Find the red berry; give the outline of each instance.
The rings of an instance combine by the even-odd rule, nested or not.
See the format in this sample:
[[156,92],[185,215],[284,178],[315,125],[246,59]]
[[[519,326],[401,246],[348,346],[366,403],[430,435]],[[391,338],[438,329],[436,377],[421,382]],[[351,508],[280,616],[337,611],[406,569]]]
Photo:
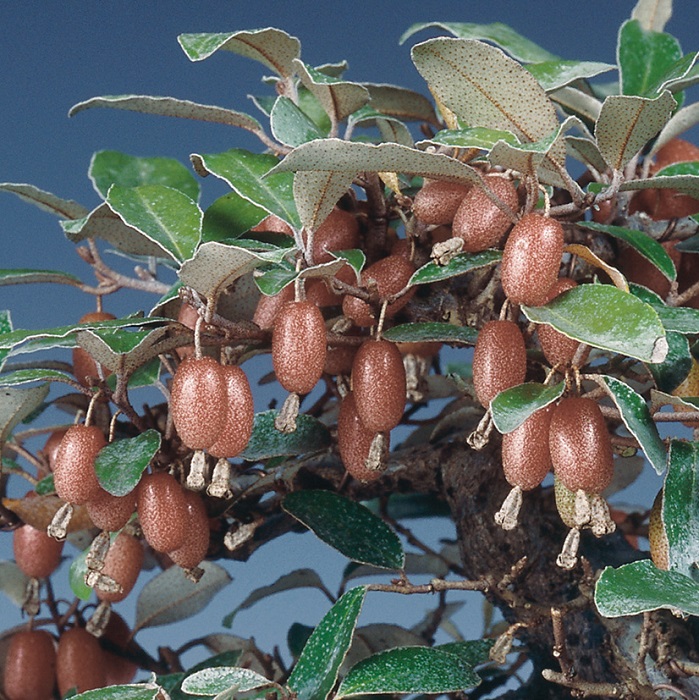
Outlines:
[[[94,386],[95,382],[99,377],[99,372],[95,360],[80,346],[73,348],[72,355],[73,373],[79,383],[86,387]],[[115,316],[106,312],[91,312],[81,317],[79,323],[85,323],[115,319]],[[103,367],[103,377],[109,376],[112,372]]]
[[413,212],[417,219],[427,225],[442,225],[451,224],[462,201],[472,186],[459,183],[435,180],[426,182],[416,195],[413,202]]
[[275,295],[271,296],[264,295],[260,296],[255,312],[252,319],[262,330],[271,330],[275,319],[281,308],[288,302],[294,301],[294,284],[289,284]]
[[370,469],[366,464],[372,442],[376,434],[365,427],[358,414],[355,399],[353,392],[349,392],[342,400],[340,406],[337,429],[338,447],[342,461],[348,473],[359,481],[370,482],[381,476],[383,470],[377,469]]
[[100,450],[107,444],[101,429],[96,426],[74,425],[66,433],[59,447],[54,467],[54,480],[56,491],[60,498],[68,502],[79,505],[83,504],[99,495],[101,488],[97,479],[94,467],[95,460]]
[[239,454],[246,446],[252,433],[254,417],[254,404],[253,397],[246,374],[239,366],[227,365],[222,367],[227,394],[227,400],[225,412],[225,422],[216,441],[207,450],[213,456],[219,458],[231,458]]
[[8,700],[51,700],[54,696],[56,665],[56,651],[53,637],[46,630],[23,630],[11,635],[4,666],[4,694]]
[[287,391],[300,394],[307,394],[312,390],[322,375],[327,349],[325,324],[322,314],[316,305],[308,301],[293,301],[284,305],[275,319],[272,334],[272,360],[275,373],[279,382]]
[[279,217],[273,214],[269,214],[264,218],[255,226],[250,230],[254,232],[268,232],[281,233],[287,235],[293,235],[293,232],[290,226],[283,220]]
[[57,454],[60,444],[68,429],[68,427],[53,431],[49,436],[42,450],[44,456],[48,464],[50,471],[53,471]]
[[192,450],[206,449],[218,439],[225,419],[226,403],[226,385],[221,365],[212,357],[186,358],[178,367],[173,378],[170,400],[170,410],[175,427],[184,444]]
[[93,689],[104,687],[106,683],[105,660],[104,654],[97,639],[83,628],[75,627],[62,632],[58,644],[56,661],[59,692],[63,697],[71,688],[76,688],[78,693]]
[[157,551],[168,552],[179,548],[185,541],[188,531],[186,502],[182,487],[172,475],[166,472],[158,472],[143,476],[137,488],[137,509],[144,536],[149,545]]
[[494,320],[485,324],[479,333],[475,347],[472,366],[474,388],[478,399],[483,407],[488,408],[492,399],[500,392],[524,382],[526,374],[526,350],[523,336],[517,324],[508,320]]
[[140,540],[122,530],[117,536],[110,546],[104,561],[104,566],[100,573],[116,581],[123,589],[119,592],[109,592],[96,587],[96,595],[101,601],[118,602],[126,598],[133,588],[143,565],[144,551]]
[[329,251],[345,250],[357,248],[359,244],[359,226],[356,218],[353,214],[335,207],[314,233],[312,255],[314,265],[330,262],[335,259]]
[[14,531],[13,538],[13,545],[15,561],[17,565],[26,576],[36,578],[44,578],[48,576],[59,566],[64,542],[52,538],[43,530],[37,529],[26,523]]
[[564,235],[562,226],[558,221],[537,213],[531,213],[522,217],[512,230],[505,244],[501,266],[501,279],[504,292],[512,303],[536,306],[543,304],[549,290],[558,277],[564,245]]
[[136,508],[136,494],[135,490],[123,496],[114,496],[104,489],[95,498],[87,502],[86,506],[87,512],[94,525],[98,528],[110,532],[119,531],[129,520]]
[[187,538],[184,544],[176,550],[168,552],[169,557],[178,565],[186,569],[190,569],[199,565],[206,555],[209,546],[210,534],[209,522],[206,508],[202,499],[199,495],[191,491],[186,491],[185,496],[187,512],[188,532]]
[[351,380],[358,413],[367,430],[374,433],[389,431],[400,423],[405,409],[406,397],[406,376],[401,354],[394,343],[384,340],[370,340],[363,343],[357,351],[353,362]]
[[531,490],[540,484],[551,468],[551,458],[547,439],[552,413],[552,407],[548,406],[533,413],[515,430],[503,435],[502,440],[502,461],[505,478],[513,486],[518,486],[523,490]]
[[105,685],[118,685],[131,683],[138,669],[138,665],[118,653],[126,651],[131,635],[131,630],[121,616],[112,610],[103,635],[100,640],[105,659],[106,681]]

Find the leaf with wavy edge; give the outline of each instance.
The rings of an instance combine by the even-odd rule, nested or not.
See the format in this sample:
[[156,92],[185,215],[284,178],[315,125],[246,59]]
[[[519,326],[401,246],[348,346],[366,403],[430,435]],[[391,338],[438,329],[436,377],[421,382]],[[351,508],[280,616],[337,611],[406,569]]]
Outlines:
[[423,95],[415,91],[398,86],[387,84],[359,83],[369,92],[370,100],[370,107],[382,114],[392,116],[402,120],[426,122],[438,127],[442,125],[435,113],[432,103]]
[[682,108],[675,113],[663,128],[660,133],[649,153],[649,157],[653,156],[665,145],[670,141],[699,123],[699,102],[697,102]]
[[20,183],[9,183],[0,183],[0,191],[6,191],[14,194],[24,201],[32,204],[43,210],[58,216],[62,218],[71,220],[78,219],[87,215],[89,210],[76,202],[58,197],[53,194],[40,189],[30,184]]
[[552,60],[535,63],[529,63],[524,66],[537,80],[546,92],[552,92],[579,80],[591,78],[602,73],[617,69],[615,65],[599,62],[593,62],[569,60]]

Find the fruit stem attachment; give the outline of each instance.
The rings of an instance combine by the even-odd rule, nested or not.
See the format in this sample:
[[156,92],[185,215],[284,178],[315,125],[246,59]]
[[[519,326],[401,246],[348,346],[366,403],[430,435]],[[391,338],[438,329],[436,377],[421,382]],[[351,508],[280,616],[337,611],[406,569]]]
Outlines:
[[71,503],[65,503],[57,510],[53,517],[51,522],[47,528],[47,534],[60,542],[66,538],[67,528],[73,513],[74,508]]
[[93,395],[90,400],[86,414],[84,423],[86,427],[90,427],[92,419],[92,415],[94,410],[94,407],[98,399],[102,392],[99,388]]
[[193,455],[190,465],[190,470],[187,476],[186,483],[187,488],[194,491],[203,491],[206,487],[208,467],[206,456],[203,450],[196,450]]
[[556,560],[556,564],[560,567],[569,570],[573,569],[577,562],[577,554],[580,542],[580,529],[574,528],[569,531],[564,543],[562,550]]
[[108,442],[112,442],[114,440],[114,436],[116,427],[116,423],[118,416],[122,414],[122,409],[117,409],[117,410],[111,419],[110,422],[108,437]]
[[382,304],[379,317],[375,336],[376,340],[380,340],[385,320],[388,304],[388,300],[385,300]]
[[276,429],[280,432],[289,434],[296,431],[296,419],[298,416],[300,401],[299,394],[291,392],[287,397],[279,413],[275,418],[274,424]]
[[207,494],[212,497],[226,499],[231,498],[232,494],[230,488],[231,466],[227,459],[222,457],[217,462],[214,468],[212,480],[207,489]]
[[199,316],[195,322],[194,335],[194,340],[195,358],[198,360],[202,358],[201,339],[201,328],[203,321],[202,316]]
[[502,527],[502,529],[507,531],[512,530],[517,526],[519,513],[522,505],[522,489],[518,486],[514,486],[509,493],[499,511],[495,514],[494,519],[496,523]]
[[107,601],[101,601],[95,609],[92,615],[86,625],[86,630],[95,637],[98,638],[102,637],[110,620],[112,610],[111,609],[111,603]]
[[472,433],[467,438],[467,444],[473,449],[477,451],[484,449],[488,442],[494,426],[490,409],[488,409],[479,423]]

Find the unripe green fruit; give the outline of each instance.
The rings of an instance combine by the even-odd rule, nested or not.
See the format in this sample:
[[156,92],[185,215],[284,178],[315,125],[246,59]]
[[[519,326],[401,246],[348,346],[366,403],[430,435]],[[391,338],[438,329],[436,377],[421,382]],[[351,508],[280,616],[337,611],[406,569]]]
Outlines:
[[[512,224],[510,217],[504,212],[489,198],[481,187],[474,186],[463,199],[454,217],[452,227],[453,237],[461,238],[464,242],[463,250],[469,252],[478,252],[498,245],[500,241]],[[485,183],[495,195],[516,214],[519,206],[517,190],[509,179],[493,175],[489,175],[484,178]]]
[[550,288],[557,281],[564,245],[564,234],[562,226],[558,221],[537,213],[532,213],[524,215],[511,231],[505,244],[501,266],[501,279],[504,292],[512,303],[536,306],[543,304]]
[[188,534],[185,543],[179,548],[167,553],[173,562],[183,568],[190,569],[199,565],[206,555],[209,546],[210,536],[209,520],[204,502],[199,495],[191,491],[186,491],[185,496],[187,512]]
[[548,406],[533,413],[515,430],[503,435],[502,440],[502,461],[505,478],[513,486],[518,486],[524,491],[533,489],[540,484],[551,468],[551,458],[547,439],[552,413],[552,407]]
[[188,531],[186,502],[182,487],[172,475],[166,472],[158,472],[143,476],[137,488],[137,509],[144,536],[149,545],[157,551],[168,552],[179,548],[184,542]]
[[314,233],[312,251],[313,264],[320,264],[330,262],[335,259],[328,251],[347,250],[359,247],[359,227],[356,217],[351,213],[335,207]]
[[275,319],[272,334],[272,360],[275,373],[280,384],[289,392],[300,394],[307,394],[312,390],[322,375],[327,351],[326,332],[324,320],[322,314],[316,305],[308,301],[293,301],[284,305]]
[[131,683],[138,669],[137,665],[123,656],[111,651],[109,647],[115,647],[117,651],[123,651],[127,649],[131,634],[130,628],[119,614],[112,610],[103,635],[99,640],[103,650],[105,659],[106,685],[118,685]]
[[[402,255],[396,255],[392,254],[376,262],[365,269],[361,275],[361,285],[366,286],[372,278],[376,284],[380,301],[384,300],[390,296],[399,292],[405,287],[415,270],[414,265]],[[346,295],[342,303],[343,313],[357,325],[362,326],[376,325],[378,319],[375,315],[370,305],[364,301],[350,295]],[[386,317],[391,318],[408,303],[414,294],[415,289],[414,288],[386,307]]]
[[15,562],[19,568],[26,576],[36,578],[44,578],[52,574],[55,569],[59,566],[64,542],[52,538],[43,530],[37,529],[26,523],[13,532],[13,546]]
[[120,530],[128,521],[136,508],[136,494],[135,490],[123,496],[114,496],[105,490],[101,490],[100,494],[86,504],[87,513],[95,526],[103,531],[114,532]]
[[554,493],[557,510],[564,524],[570,529],[580,527],[576,524],[575,515],[576,493],[566,488],[558,477],[554,474]]
[[[382,469],[371,469],[367,467],[366,462],[372,443],[376,434],[366,428],[359,416],[353,392],[349,392],[341,401],[338,418],[337,431],[338,447],[342,461],[348,473],[357,480],[364,482],[374,481],[382,475]],[[387,434],[386,438],[387,442],[389,438]]]
[[176,429],[184,444],[192,450],[206,449],[218,439],[225,419],[226,403],[226,385],[221,365],[212,357],[186,358],[178,367],[173,378],[170,399],[170,411]]
[[106,444],[106,440],[100,428],[96,426],[74,425],[69,428],[62,440],[59,447],[54,467],[54,482],[56,491],[59,497],[72,504],[81,505],[98,496],[101,490],[94,468],[95,460],[99,452]]
[[117,536],[110,546],[104,561],[104,566],[101,573],[117,582],[123,589],[119,592],[112,592],[101,590],[98,586],[94,589],[99,600],[110,602],[118,602],[126,598],[133,588],[143,565],[144,551],[141,541],[122,530]]
[[[547,362],[552,366],[570,366],[575,355],[580,345],[579,341],[566,336],[548,324],[538,324],[537,329],[540,344]],[[576,282],[569,278],[564,277],[558,279],[549,290],[544,303],[548,303],[561,294],[577,286]],[[588,349],[580,359],[580,366],[584,365],[589,353]]]
[[294,301],[294,284],[289,284],[273,296],[261,295],[252,319],[262,330],[271,330],[275,320],[281,308],[288,302]]
[[655,497],[649,516],[649,524],[648,537],[649,541],[651,558],[656,567],[663,570],[669,570],[670,566],[669,559],[669,544],[662,520],[663,489],[661,489]]
[[367,430],[373,433],[389,431],[400,423],[405,409],[406,397],[406,374],[400,352],[394,343],[384,340],[368,340],[361,345],[354,358],[351,377],[352,387],[358,413]]
[[59,690],[62,697],[72,688],[76,688],[78,693],[93,689],[104,687],[106,683],[105,660],[104,654],[97,639],[83,628],[76,627],[63,631],[59,639],[56,658],[57,678]]
[[508,320],[495,320],[487,322],[480,331],[476,342],[472,364],[474,389],[478,400],[484,408],[488,408],[492,399],[500,392],[524,382],[526,374],[526,350],[523,336],[517,324]]
[[218,458],[231,458],[239,454],[246,446],[252,433],[254,418],[254,402],[248,379],[244,371],[240,367],[233,365],[222,366],[227,395],[227,400],[225,414],[225,422],[217,439],[207,450],[211,455]]
[[[80,346],[73,348],[72,353],[73,374],[81,385],[88,387],[94,386],[95,380],[99,378],[99,373],[97,364],[87,351]],[[84,323],[108,320],[112,320],[116,318],[114,315],[107,312],[91,312],[81,317],[79,322]],[[103,367],[103,377],[109,376],[112,372]]]
[[53,637],[46,630],[22,630],[12,635],[7,651],[4,668],[4,694],[7,700],[52,700],[55,685],[56,663],[56,651]]
[[422,223],[430,225],[444,225],[451,224],[462,201],[471,188],[470,186],[460,183],[435,180],[426,182],[416,195],[413,202],[413,213]]
[[554,409],[549,432],[549,444],[554,471],[565,487],[574,492],[581,489],[587,493],[599,494],[611,483],[613,472],[613,454],[610,439],[605,421],[599,406],[594,400],[583,397],[569,397],[561,400]]

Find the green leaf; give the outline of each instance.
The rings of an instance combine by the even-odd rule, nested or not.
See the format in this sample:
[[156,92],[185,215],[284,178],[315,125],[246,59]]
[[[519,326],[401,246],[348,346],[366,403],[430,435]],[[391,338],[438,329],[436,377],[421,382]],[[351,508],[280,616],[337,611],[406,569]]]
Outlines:
[[131,492],[139,482],[142,473],[160,448],[161,436],[159,432],[153,429],[149,429],[134,438],[127,438],[109,443],[100,452],[95,461],[95,471],[101,486],[114,496],[123,496]]
[[395,342],[441,342],[453,344],[475,345],[477,337],[477,330],[469,326],[457,326],[449,323],[435,322],[421,322],[419,323],[409,323],[395,326],[383,332],[384,338]]
[[53,474],[50,474],[39,481],[36,485],[34,489],[37,495],[42,495],[51,494],[55,492],[55,487]]
[[36,387],[27,388],[5,387],[0,387],[0,448],[7,439],[15,427],[42,405],[49,392],[49,384],[43,384]]
[[654,177],[688,175],[699,176],[699,161],[690,161],[678,163],[674,163],[664,167],[657,172]]
[[578,224],[584,228],[596,231],[603,232],[626,242],[657,267],[664,276],[671,281],[676,280],[677,272],[673,262],[664,247],[645,232],[612,225],[606,225],[593,222],[582,222]]
[[169,624],[189,618],[204,609],[215,595],[230,583],[232,579],[226,570],[213,562],[203,561],[199,566],[205,571],[199,583],[194,583],[186,577],[182,569],[174,566],[164,571],[146,583],[139,595],[136,605],[136,619],[133,630],[134,634],[141,629]]
[[78,286],[82,284],[81,280],[72,274],[61,271],[29,269],[0,269],[0,286],[19,284],[50,283],[65,284],[72,286]]
[[[0,337],[7,333],[12,332],[13,328],[10,311],[8,310],[0,310]],[[0,372],[5,364],[7,358],[10,353],[10,349],[0,347]]]
[[202,242],[215,241],[221,242],[227,240],[235,239],[258,224],[266,215],[266,211],[233,191],[215,200],[204,212],[202,224]]
[[301,171],[294,173],[293,189],[295,204],[303,225],[307,230],[315,231],[326,219],[333,209],[340,198],[351,188],[354,174],[350,172]]
[[363,87],[369,91],[370,99],[370,107],[382,114],[391,116],[404,120],[423,122],[427,122],[439,127],[440,121],[436,115],[432,102],[420,93],[398,86],[384,84],[362,83]]
[[[144,387],[149,387],[159,380],[162,366],[161,361],[159,357],[155,357],[145,364],[139,367],[129,376],[128,383],[128,388],[132,389]],[[117,375],[113,374],[106,377],[106,383],[112,391],[115,391],[117,383]]]
[[412,276],[408,282],[408,286],[423,284],[429,284],[470,272],[473,270],[495,264],[502,259],[502,250],[486,250],[476,253],[461,253],[452,258],[447,265],[437,265],[433,260],[419,268]]
[[157,700],[162,697],[161,689],[159,685],[152,683],[140,684],[117,685],[91,690],[72,696],[72,700]]
[[562,394],[565,388],[565,382],[549,386],[529,382],[516,386],[501,392],[492,400],[490,406],[494,424],[498,431],[503,434],[511,432],[518,427],[532,414],[557,400]]
[[7,596],[12,603],[19,608],[21,608],[26,598],[26,592],[29,579],[19,568],[15,562],[11,561],[0,561],[0,591]]
[[438,132],[428,140],[418,142],[417,146],[422,147],[429,145],[442,145],[457,148],[463,148],[467,149],[476,148],[487,151],[491,150],[496,143],[502,140],[511,145],[519,144],[519,139],[510,131],[490,129],[474,126],[474,127],[455,130],[446,129]]
[[358,279],[363,268],[366,262],[366,255],[361,249],[352,249],[351,250],[337,251],[332,251],[332,254],[337,258],[344,259],[353,269]]
[[499,22],[488,24],[462,23],[455,22],[430,22],[413,24],[400,38],[401,44],[418,31],[430,28],[439,28],[448,31],[458,38],[484,40],[489,41],[497,45],[517,60],[524,62],[537,62],[557,60],[557,57],[520,34],[507,25]]
[[58,197],[51,193],[42,190],[32,185],[21,183],[0,183],[0,191],[5,191],[14,194],[24,201],[34,205],[43,210],[53,214],[63,219],[73,220],[78,219],[87,215],[89,210],[76,202]]
[[608,71],[613,70],[617,67],[608,63],[567,60],[553,60],[536,63],[529,63],[525,67],[537,80],[546,92],[552,92],[577,81],[591,78]]
[[67,382],[74,381],[74,377],[69,373],[56,370],[40,368],[35,369],[17,370],[17,371],[0,374],[0,386],[15,386],[36,381],[56,381]]
[[618,617],[637,614],[662,608],[679,611],[692,615],[699,615],[699,585],[690,578],[676,571],[665,571],[659,569],[648,559],[627,564],[615,569],[608,567],[604,569],[597,583],[595,593],[595,603],[600,613],[606,617]]
[[461,642],[453,642],[439,645],[434,648],[440,651],[456,655],[471,666],[475,666],[486,663],[490,661],[489,652],[495,642],[491,639],[476,640]]
[[325,136],[316,125],[293,101],[286,97],[280,96],[276,100],[270,116],[272,135],[280,142],[288,146],[295,147],[301,144]]
[[[620,185],[620,191],[632,191],[646,189],[671,189],[683,194],[699,199],[699,177],[695,175],[681,175],[667,176],[657,175],[651,178],[631,180],[625,182]],[[687,165],[691,168],[691,163]],[[679,164],[675,167],[680,168]]]
[[71,563],[69,570],[69,583],[72,591],[80,600],[89,600],[94,590],[85,583],[85,578],[88,572],[86,559],[90,548],[86,548],[82,553],[75,557]]
[[650,363],[662,362],[667,355],[668,347],[664,329],[656,312],[652,307],[631,294],[622,291],[611,285],[585,284],[570,290],[542,307],[522,307],[525,314],[531,322],[549,324],[567,336],[601,349],[619,353]]
[[345,260],[337,259],[332,261],[308,267],[296,272],[295,266],[289,262],[285,261],[277,265],[273,265],[266,269],[259,269],[255,271],[254,280],[261,292],[269,297],[275,295],[297,278],[307,279],[316,278],[333,278],[345,265]]
[[620,412],[624,424],[631,434],[637,439],[650,463],[658,474],[662,474],[666,468],[667,458],[667,451],[644,399],[639,395],[627,384],[611,376],[601,376],[610,392],[611,396]]
[[204,155],[195,154],[191,156],[195,169],[200,173],[210,173],[222,179],[242,197],[268,212],[275,214],[295,228],[300,228],[300,220],[293,200],[293,176],[286,173],[270,172],[278,162],[277,157],[267,154],[257,154],[241,149],[232,149],[223,153]]
[[687,307],[668,307],[659,296],[641,285],[631,283],[630,286],[630,292],[652,306],[656,311],[663,325],[667,331],[672,331],[689,335],[699,334],[699,310]]
[[360,586],[348,591],[338,600],[318,624],[305,646],[288,680],[288,687],[295,693],[298,700],[325,700],[335,685],[340,667],[349,649],[356,623],[360,613],[366,592],[366,587]]
[[178,36],[178,42],[189,59],[193,61],[205,60],[218,50],[229,51],[260,62],[284,78],[293,75],[293,60],[300,55],[300,43],[298,39],[281,30],[273,28],[266,28],[252,31],[239,31],[232,33],[187,33]]
[[674,93],[685,89],[696,83],[697,75],[697,71],[696,64],[698,56],[697,52],[692,52],[681,57],[666,69],[649,91],[648,94],[657,94],[667,89]]
[[181,262],[190,257],[201,239],[202,213],[196,202],[180,191],[163,185],[143,185],[136,187],[125,187],[118,185],[112,185],[107,195],[107,204],[127,225],[138,230],[157,245],[168,255],[176,261]]
[[662,519],[669,546],[669,561],[671,570],[692,577],[696,572],[699,561],[699,540],[696,536],[699,525],[699,445],[695,442],[685,442],[675,439],[670,444],[669,465],[664,487]]
[[282,505],[287,512],[314,532],[324,542],[354,561],[392,570],[399,570],[404,566],[405,555],[399,539],[383,520],[372,513],[368,508],[345,497],[329,491],[319,490],[306,490],[290,493],[285,497]]
[[600,152],[609,166],[615,170],[621,170],[646,144],[649,140],[658,134],[668,121],[677,103],[668,91],[665,91],[655,99],[623,95],[611,95],[605,99],[596,124],[595,133]]
[[343,680],[338,691],[338,697],[372,694],[437,694],[463,691],[478,685],[482,681],[472,667],[457,655],[435,648],[417,646],[396,648],[374,654],[355,665],[347,674]]
[[231,695],[246,692],[269,685],[270,681],[256,672],[246,668],[234,667],[218,667],[204,669],[186,677],[182,683],[181,690],[192,695],[205,696],[211,696],[231,690]]

